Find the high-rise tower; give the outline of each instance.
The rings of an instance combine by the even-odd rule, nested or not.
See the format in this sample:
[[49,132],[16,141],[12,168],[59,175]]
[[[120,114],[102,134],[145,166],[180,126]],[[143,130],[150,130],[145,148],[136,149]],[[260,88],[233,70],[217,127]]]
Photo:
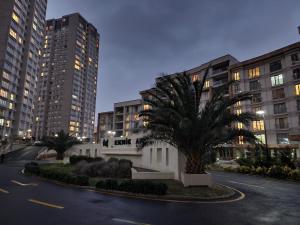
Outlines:
[[92,138],[94,127],[97,81],[99,46],[99,35],[96,28],[85,20],[80,14],[76,13],[75,14],[67,15],[59,19],[48,20],[47,22],[44,41],[44,45],[42,50],[41,71],[38,81],[38,94],[36,99],[34,137],[40,138],[45,135],[53,135],[61,130],[80,138]]
[[37,82],[37,77],[39,73],[39,62],[45,22],[45,17],[47,4],[47,0],[6,0],[1,2],[0,7],[0,134],[1,138],[12,134],[24,137],[31,137],[34,105],[33,104]]

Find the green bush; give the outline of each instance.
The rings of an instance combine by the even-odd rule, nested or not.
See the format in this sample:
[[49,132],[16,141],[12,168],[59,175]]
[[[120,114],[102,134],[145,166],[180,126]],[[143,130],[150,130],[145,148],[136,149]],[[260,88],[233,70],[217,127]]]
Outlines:
[[235,161],[241,166],[245,166],[250,167],[253,165],[253,162],[250,157],[248,158],[240,158]]
[[74,156],[71,156],[69,160],[71,165],[74,165],[81,161],[93,162],[97,161],[101,161],[104,159],[100,157],[98,157],[94,158],[86,156],[76,155],[72,155]]
[[251,168],[247,166],[241,166],[237,168],[237,172],[242,173],[249,174],[251,172]]
[[289,178],[297,181],[300,181],[300,170],[296,170],[298,169],[294,170],[291,170],[288,175]]
[[49,168],[45,168],[41,167],[40,172],[40,176],[44,177],[48,179],[51,179],[66,183],[71,184],[79,185],[81,186],[85,186],[89,185],[89,177],[85,176],[81,176],[75,175],[69,173],[63,172],[53,169]]
[[132,162],[129,160],[123,159],[119,160],[115,158],[111,158],[106,163],[104,160],[95,162],[88,163],[85,161],[81,161],[77,163],[75,167],[74,172],[81,175],[86,175],[92,177],[113,178],[131,178],[131,174]]
[[96,188],[97,188],[109,190],[115,190],[128,192],[142,194],[144,194],[165,195],[167,193],[167,189],[168,189],[167,185],[163,183],[156,183],[152,181],[146,180],[126,180],[119,182],[116,180],[111,179],[107,179],[106,181],[102,180],[98,182],[97,181]]
[[284,171],[282,167],[278,166],[273,166],[269,168],[267,172],[267,175],[271,177],[278,178],[284,178]]
[[224,171],[229,172],[235,172],[235,169],[233,167],[229,166],[227,167],[226,168],[225,166]]
[[25,168],[24,172],[27,174],[30,174],[39,175],[40,171],[40,167],[38,163],[32,162],[25,164]]
[[256,174],[261,175],[265,175],[267,171],[268,170],[264,167],[257,167],[255,173]]

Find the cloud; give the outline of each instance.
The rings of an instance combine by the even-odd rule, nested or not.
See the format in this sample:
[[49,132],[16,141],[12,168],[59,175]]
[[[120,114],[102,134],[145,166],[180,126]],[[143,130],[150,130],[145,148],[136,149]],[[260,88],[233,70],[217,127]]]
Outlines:
[[59,17],[63,15],[79,11],[86,19],[97,27],[101,37],[100,62],[97,101],[97,112],[112,109],[114,102],[137,98],[139,91],[151,87],[156,76],[162,72],[173,73],[194,67],[216,57],[229,53],[241,60],[247,59],[300,40],[296,29],[299,24],[300,18],[299,10],[300,6],[300,1],[294,0],[281,1],[277,0],[228,0],[224,1],[210,0],[122,0],[71,0],[49,0],[48,5],[48,18]]

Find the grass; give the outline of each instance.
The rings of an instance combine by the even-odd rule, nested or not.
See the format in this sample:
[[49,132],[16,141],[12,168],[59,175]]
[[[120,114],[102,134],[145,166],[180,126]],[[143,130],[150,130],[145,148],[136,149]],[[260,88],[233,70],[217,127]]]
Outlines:
[[[176,180],[153,180],[153,182],[159,182],[167,184],[168,188],[168,192],[165,198],[178,199],[205,199],[216,198],[224,196],[228,196],[233,194],[232,190],[219,185],[216,185],[212,187],[184,187],[182,183]],[[68,173],[73,173],[74,165],[66,164],[49,164],[40,166],[42,167],[56,171]],[[105,178],[97,177],[89,177],[89,183],[91,187],[95,187],[96,183]],[[119,178],[118,180],[123,180]]]

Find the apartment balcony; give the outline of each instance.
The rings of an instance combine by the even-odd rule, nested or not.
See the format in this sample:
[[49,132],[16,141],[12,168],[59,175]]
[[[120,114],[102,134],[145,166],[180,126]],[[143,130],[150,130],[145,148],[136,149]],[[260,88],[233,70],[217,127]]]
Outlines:
[[225,80],[227,81],[223,80],[219,80],[217,81],[213,81],[213,87],[219,87],[224,85],[229,81]]

